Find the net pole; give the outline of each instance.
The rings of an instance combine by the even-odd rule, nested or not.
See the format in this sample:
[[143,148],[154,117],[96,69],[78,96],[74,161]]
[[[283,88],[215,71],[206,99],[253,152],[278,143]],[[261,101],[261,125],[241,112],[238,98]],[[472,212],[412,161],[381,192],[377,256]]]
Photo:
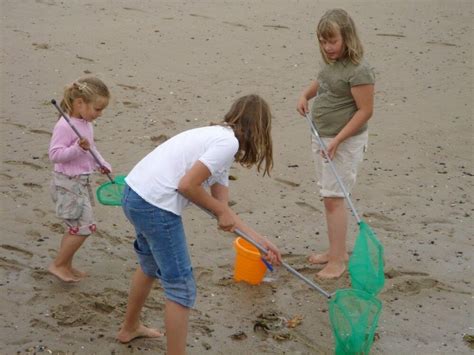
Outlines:
[[342,190],[347,202],[355,217],[358,224],[360,224],[361,220],[343,183],[338,174],[333,162],[329,157],[327,153],[327,149],[323,141],[320,136],[314,123],[307,112],[305,116],[310,126],[312,133],[316,137],[319,144],[325,156],[329,163],[330,167],[334,174]]

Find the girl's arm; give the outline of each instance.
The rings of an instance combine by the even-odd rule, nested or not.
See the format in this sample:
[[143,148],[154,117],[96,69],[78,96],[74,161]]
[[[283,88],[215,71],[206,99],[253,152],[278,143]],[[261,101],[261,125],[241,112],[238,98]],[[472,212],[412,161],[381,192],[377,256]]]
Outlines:
[[356,103],[358,109],[351,119],[330,143],[327,148],[328,153],[330,158],[333,159],[337,148],[339,144],[359,131],[359,130],[371,117],[373,113],[374,97],[374,84],[363,85],[353,86],[351,90],[352,95]]
[[304,90],[299,99],[297,105],[297,110],[300,114],[304,116],[309,110],[308,105],[308,101],[315,97],[319,88],[319,83],[315,80],[313,80],[307,89]]
[[[233,210],[229,208],[230,212],[232,215],[235,221],[234,229],[238,229],[244,233],[248,235],[255,241],[263,247],[268,250],[268,255],[267,253],[266,259],[272,263],[277,265],[281,263],[281,256],[280,252],[276,246],[267,239],[267,237],[262,236],[250,227],[245,224],[240,218]],[[212,196],[226,205],[228,205],[229,197],[229,190],[226,186],[219,184],[215,184],[211,186],[211,194]]]
[[[70,132],[68,131],[69,127],[65,128],[65,126],[56,126],[53,131],[53,132],[49,148],[49,159],[54,163],[66,163],[88,153],[87,151],[82,149],[78,143],[80,139],[76,138],[71,139]],[[71,141],[75,143],[70,144]]]
[[212,212],[218,220],[219,229],[220,228],[226,231],[233,231],[236,222],[227,204],[215,198],[208,193],[202,185],[205,180],[211,176],[211,173],[206,165],[204,165],[201,161],[197,161],[185,175],[181,179],[178,185],[178,191],[184,196],[196,204]]
[[97,148],[94,143],[93,151],[98,158],[102,166],[97,166],[101,173],[108,173],[112,172],[112,170],[111,165],[107,162],[105,160],[97,149]]

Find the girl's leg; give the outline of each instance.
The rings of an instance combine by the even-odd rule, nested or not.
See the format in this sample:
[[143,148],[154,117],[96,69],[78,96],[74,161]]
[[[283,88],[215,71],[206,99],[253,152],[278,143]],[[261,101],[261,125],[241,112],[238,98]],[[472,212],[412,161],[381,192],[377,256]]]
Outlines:
[[117,340],[123,343],[126,343],[138,337],[159,337],[163,335],[157,329],[148,328],[141,324],[140,317],[141,310],[152,288],[155,279],[146,275],[139,266],[133,277],[128,299],[128,301],[125,319],[117,336]]
[[183,306],[170,300],[166,300],[165,319],[167,342],[167,355],[180,355],[185,354],[189,314],[189,308]]
[[58,253],[55,259],[48,268],[48,271],[63,281],[68,282],[76,282],[81,279],[75,275],[71,267],[73,258],[78,249],[82,246],[86,238],[86,236],[74,235],[67,233],[63,236]]
[[318,274],[319,277],[324,278],[338,278],[343,274],[346,268],[345,263],[348,258],[346,247],[346,241],[348,218],[344,198],[324,198],[324,201],[329,241],[329,250],[327,254],[327,264]]
[[[86,273],[75,268],[72,265],[73,258],[71,258],[68,263],[68,267],[71,271],[74,276],[81,279],[85,277],[86,275]],[[62,238],[60,248],[62,248],[65,238]]]

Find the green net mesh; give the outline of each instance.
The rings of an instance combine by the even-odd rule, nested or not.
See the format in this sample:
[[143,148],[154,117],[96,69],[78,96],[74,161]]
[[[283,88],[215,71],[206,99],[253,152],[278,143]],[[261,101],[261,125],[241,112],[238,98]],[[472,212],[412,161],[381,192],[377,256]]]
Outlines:
[[356,240],[353,251],[349,261],[349,272],[352,284],[352,288],[365,291],[370,294],[377,295],[383,287],[385,279],[384,274],[383,247],[370,227],[365,222],[361,221],[359,225],[360,229],[359,234]]
[[372,345],[382,306],[381,302],[373,296],[361,290],[349,289],[337,290],[329,305],[329,314],[336,345],[335,350],[335,354],[368,354]]
[[96,195],[97,199],[101,204],[106,205],[118,206],[121,205],[121,202],[123,191],[125,184],[125,176],[117,176],[114,178],[114,182],[107,182],[99,186],[96,191]]

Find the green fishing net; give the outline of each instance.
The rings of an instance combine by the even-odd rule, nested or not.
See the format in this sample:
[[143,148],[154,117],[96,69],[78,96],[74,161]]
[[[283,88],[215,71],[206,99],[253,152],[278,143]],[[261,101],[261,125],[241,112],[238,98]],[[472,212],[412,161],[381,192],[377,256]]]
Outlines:
[[382,306],[381,302],[373,296],[363,291],[354,289],[343,289],[337,291],[329,303],[329,314],[336,345],[335,350],[335,354],[368,354],[372,345]]
[[373,295],[377,295],[383,287],[385,279],[384,274],[383,247],[368,224],[361,220],[359,226],[360,230],[354,246],[352,254],[349,261],[349,272],[353,289],[361,290]]
[[101,204],[105,205],[120,206],[124,187],[125,185],[125,176],[116,176],[113,181],[114,182],[109,181],[99,186],[96,191],[96,195],[97,199]]

